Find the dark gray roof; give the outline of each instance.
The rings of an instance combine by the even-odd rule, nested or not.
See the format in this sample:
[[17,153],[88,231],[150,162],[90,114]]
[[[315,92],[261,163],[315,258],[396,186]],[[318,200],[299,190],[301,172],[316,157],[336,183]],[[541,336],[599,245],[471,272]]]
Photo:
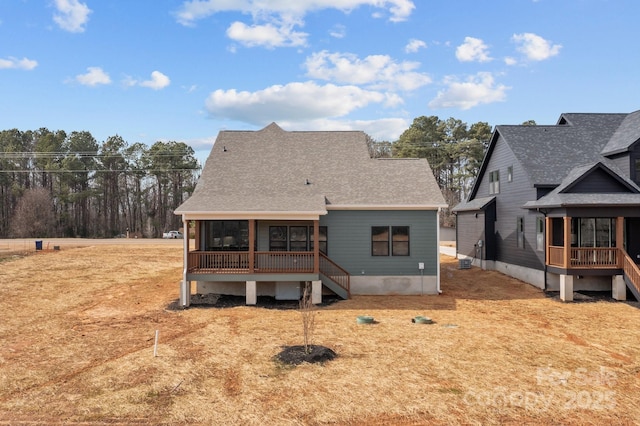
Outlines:
[[497,126],[496,130],[509,146],[529,177],[532,185],[558,185],[567,174],[567,165],[592,163],[601,159],[601,152],[628,114],[563,114],[558,122],[567,123],[551,126]]
[[626,117],[604,148],[601,153],[603,155],[610,155],[628,151],[633,144],[640,140],[640,111],[637,111],[626,116]]
[[492,197],[477,198],[470,201],[464,201],[455,206],[452,210],[453,212],[470,211],[475,211],[484,209],[488,204],[495,200],[496,196],[490,196]]
[[176,210],[176,214],[226,213],[230,215],[255,212],[269,213],[282,212],[320,215],[331,209],[436,209],[446,204],[427,161],[423,159],[371,159],[366,144],[366,135],[359,131],[302,131],[288,132],[273,123],[260,131],[221,131],[217,138],[192,196]]
[[[541,208],[573,207],[592,206],[640,206],[640,187],[622,173],[611,160],[603,159],[598,162],[579,166],[572,169],[561,183],[553,191],[537,200],[525,203],[524,208],[532,209]],[[584,176],[599,167],[606,169],[613,175],[629,188],[629,192],[623,193],[571,193],[570,189],[573,184]]]

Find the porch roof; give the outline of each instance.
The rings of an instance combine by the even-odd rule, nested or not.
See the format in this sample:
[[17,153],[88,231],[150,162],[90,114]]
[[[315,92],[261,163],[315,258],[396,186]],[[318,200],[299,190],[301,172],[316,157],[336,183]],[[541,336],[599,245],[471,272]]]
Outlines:
[[298,212],[316,215],[326,214],[327,210],[358,207],[364,209],[434,209],[447,206],[426,160],[422,159],[372,159],[369,154],[364,132],[355,131],[287,132],[273,123],[260,131],[221,131],[217,138],[192,196],[174,212],[189,216],[224,213],[234,214],[258,212],[266,214]]

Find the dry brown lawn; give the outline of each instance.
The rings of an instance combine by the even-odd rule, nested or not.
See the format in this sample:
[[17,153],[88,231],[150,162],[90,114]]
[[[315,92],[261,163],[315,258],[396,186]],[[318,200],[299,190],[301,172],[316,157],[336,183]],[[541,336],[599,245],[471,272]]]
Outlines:
[[[331,347],[339,356],[326,364],[279,365],[273,359],[283,345],[302,344],[301,314],[294,310],[270,310],[257,307],[168,309],[177,299],[181,268],[181,245],[175,244],[94,245],[50,251],[0,262],[0,424],[162,424],[327,425],[518,424],[640,424],[640,310],[637,303],[592,302],[563,304],[524,283],[475,268],[460,271],[454,258],[442,257],[442,296],[357,297],[318,309],[313,343]],[[410,319],[417,315],[429,316],[435,324],[413,324]],[[373,315],[376,324],[356,324],[357,315]],[[154,357],[155,330],[159,330],[158,356]]]

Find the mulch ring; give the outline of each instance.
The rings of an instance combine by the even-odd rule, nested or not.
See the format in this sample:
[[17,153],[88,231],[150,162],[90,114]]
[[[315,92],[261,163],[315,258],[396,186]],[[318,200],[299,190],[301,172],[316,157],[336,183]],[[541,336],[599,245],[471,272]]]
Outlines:
[[275,356],[276,360],[288,365],[298,365],[304,362],[311,363],[320,363],[332,360],[338,355],[334,351],[324,346],[318,345],[307,345],[308,349],[306,352],[304,345],[296,345],[294,346],[284,346],[282,351]]

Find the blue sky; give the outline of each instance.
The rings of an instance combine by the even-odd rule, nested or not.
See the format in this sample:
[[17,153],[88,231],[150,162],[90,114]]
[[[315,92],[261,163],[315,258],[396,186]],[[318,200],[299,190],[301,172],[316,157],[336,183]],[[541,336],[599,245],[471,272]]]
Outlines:
[[640,4],[637,0],[106,0],[0,0],[0,129],[91,131],[98,142],[117,134],[129,142],[181,141],[191,145],[204,160],[218,132],[225,129],[259,129],[274,121],[286,130],[363,130],[378,140],[394,140],[420,115],[458,118],[468,123],[518,124],[531,119],[540,124],[554,124],[561,112],[629,112],[640,109],[640,58],[638,52]]

